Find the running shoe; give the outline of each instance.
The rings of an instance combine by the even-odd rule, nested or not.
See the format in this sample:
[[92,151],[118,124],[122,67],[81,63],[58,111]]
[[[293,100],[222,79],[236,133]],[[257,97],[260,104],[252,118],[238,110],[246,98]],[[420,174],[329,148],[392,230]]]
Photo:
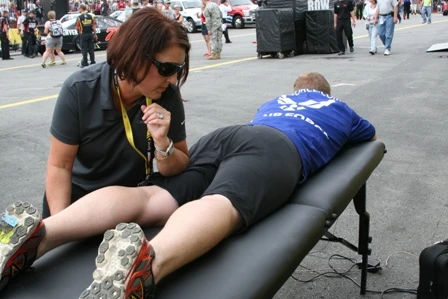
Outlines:
[[0,285],[0,290],[4,288],[10,280],[18,274],[29,269],[35,260],[38,246],[41,242],[45,235],[45,227],[41,218],[40,214],[37,209],[27,202],[17,202],[8,207],[4,213],[0,214],[0,270],[1,274]]
[[155,290],[154,278],[152,272],[152,262],[155,257],[154,251],[145,237],[143,232],[137,224],[133,223],[126,224],[122,223],[117,225],[115,229],[106,231],[104,238],[98,249],[98,255],[96,259],[96,269],[93,273],[93,281],[87,289],[80,295],[79,299],[99,299],[103,298],[126,299],[134,298],[143,299],[153,298]]
[[48,66],[54,66],[57,64],[55,63],[57,62],[53,61],[49,63],[48,62]]

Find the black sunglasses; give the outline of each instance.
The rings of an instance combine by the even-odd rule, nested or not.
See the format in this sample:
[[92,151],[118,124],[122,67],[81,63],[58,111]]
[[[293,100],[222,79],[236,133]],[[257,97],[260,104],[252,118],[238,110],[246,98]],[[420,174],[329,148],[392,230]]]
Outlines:
[[169,77],[176,73],[178,73],[182,71],[185,65],[185,62],[180,65],[175,63],[169,62],[161,62],[153,58],[152,62],[156,67],[158,69],[158,73],[162,76],[165,77]]

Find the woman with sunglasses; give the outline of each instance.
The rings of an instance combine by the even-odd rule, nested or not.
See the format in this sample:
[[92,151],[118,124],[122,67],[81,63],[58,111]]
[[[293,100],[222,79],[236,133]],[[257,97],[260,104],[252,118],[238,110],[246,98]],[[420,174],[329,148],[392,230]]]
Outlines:
[[170,176],[180,173],[187,167],[189,159],[186,140],[184,107],[180,96],[179,85],[185,82],[188,74],[189,54],[190,46],[187,35],[182,26],[173,21],[168,20],[156,10],[148,8],[139,10],[115,33],[110,42],[107,53],[107,62],[97,64],[73,74],[63,83],[55,108],[51,127],[50,150],[47,168],[46,188],[43,213],[44,218],[56,214],[86,194],[101,188],[114,185],[125,186],[135,186],[149,175],[153,175],[155,165],[162,176]]
[[[42,220],[37,209],[26,203],[16,203],[14,208],[0,215],[0,235],[6,232],[10,238],[0,241],[0,290],[18,273],[29,268],[33,262],[47,252],[63,244],[100,234],[122,222],[135,222],[142,226],[163,225],[179,205],[163,185],[165,177],[174,177],[185,170],[189,162],[189,154],[186,141],[184,107],[178,88],[179,83],[184,83],[188,75],[190,46],[186,30],[174,20],[169,20],[155,8],[147,7],[135,12],[113,36],[108,47],[107,62],[92,65],[73,74],[66,80],[60,92],[56,105],[51,130],[51,145],[48,167],[47,183],[44,216],[49,216]],[[136,186],[144,180],[144,186]],[[14,230],[9,229],[9,225],[14,225]],[[157,165],[158,173],[152,167]]]

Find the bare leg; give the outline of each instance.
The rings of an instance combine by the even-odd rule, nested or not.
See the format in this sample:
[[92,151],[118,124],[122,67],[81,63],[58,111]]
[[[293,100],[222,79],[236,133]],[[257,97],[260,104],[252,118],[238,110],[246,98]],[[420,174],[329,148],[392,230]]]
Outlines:
[[187,203],[174,212],[167,222],[165,226],[159,234],[153,238],[150,242],[155,252],[155,258],[152,265],[154,278],[156,283],[164,277],[182,266],[204,254],[215,246],[237,229],[241,222],[241,217],[239,213],[227,198],[221,195],[211,195],[195,201]]
[[52,48],[50,49],[46,49],[46,50],[43,55],[42,60],[43,58],[43,64],[45,64],[47,59],[50,55],[53,50]]
[[205,35],[207,36],[204,36],[206,42],[206,46],[209,54],[210,52],[211,54],[211,51],[210,36],[209,35]]
[[56,48],[56,52],[57,54],[61,59],[63,63],[66,63],[65,56],[63,52],[62,52],[60,48]]
[[44,220],[46,230],[46,234],[38,248],[37,259],[47,252],[65,243],[104,233],[106,230],[114,228],[118,224],[122,222],[134,222],[144,227],[152,225],[163,225],[170,216],[178,207],[178,205],[174,198],[165,190],[156,186],[129,188],[113,186],[115,187],[107,187],[93,192],[80,199],[62,211]]

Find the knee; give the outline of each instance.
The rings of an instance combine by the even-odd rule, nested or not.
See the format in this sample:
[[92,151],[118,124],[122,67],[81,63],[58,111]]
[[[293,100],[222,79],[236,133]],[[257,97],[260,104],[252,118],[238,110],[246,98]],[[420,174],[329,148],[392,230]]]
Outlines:
[[216,214],[217,217],[222,217],[225,215],[226,218],[228,218],[229,222],[233,224],[239,224],[242,220],[241,214],[232,203],[229,198],[219,194],[209,195],[205,196],[198,200],[187,203],[188,204],[196,209],[204,209],[205,211],[209,211]]
[[137,223],[146,226],[160,226],[164,225],[169,218],[179,207],[178,203],[172,195],[166,190],[156,186],[148,186],[146,187],[139,187],[135,189],[139,192],[138,200],[145,201],[144,208],[140,210],[136,218]]

